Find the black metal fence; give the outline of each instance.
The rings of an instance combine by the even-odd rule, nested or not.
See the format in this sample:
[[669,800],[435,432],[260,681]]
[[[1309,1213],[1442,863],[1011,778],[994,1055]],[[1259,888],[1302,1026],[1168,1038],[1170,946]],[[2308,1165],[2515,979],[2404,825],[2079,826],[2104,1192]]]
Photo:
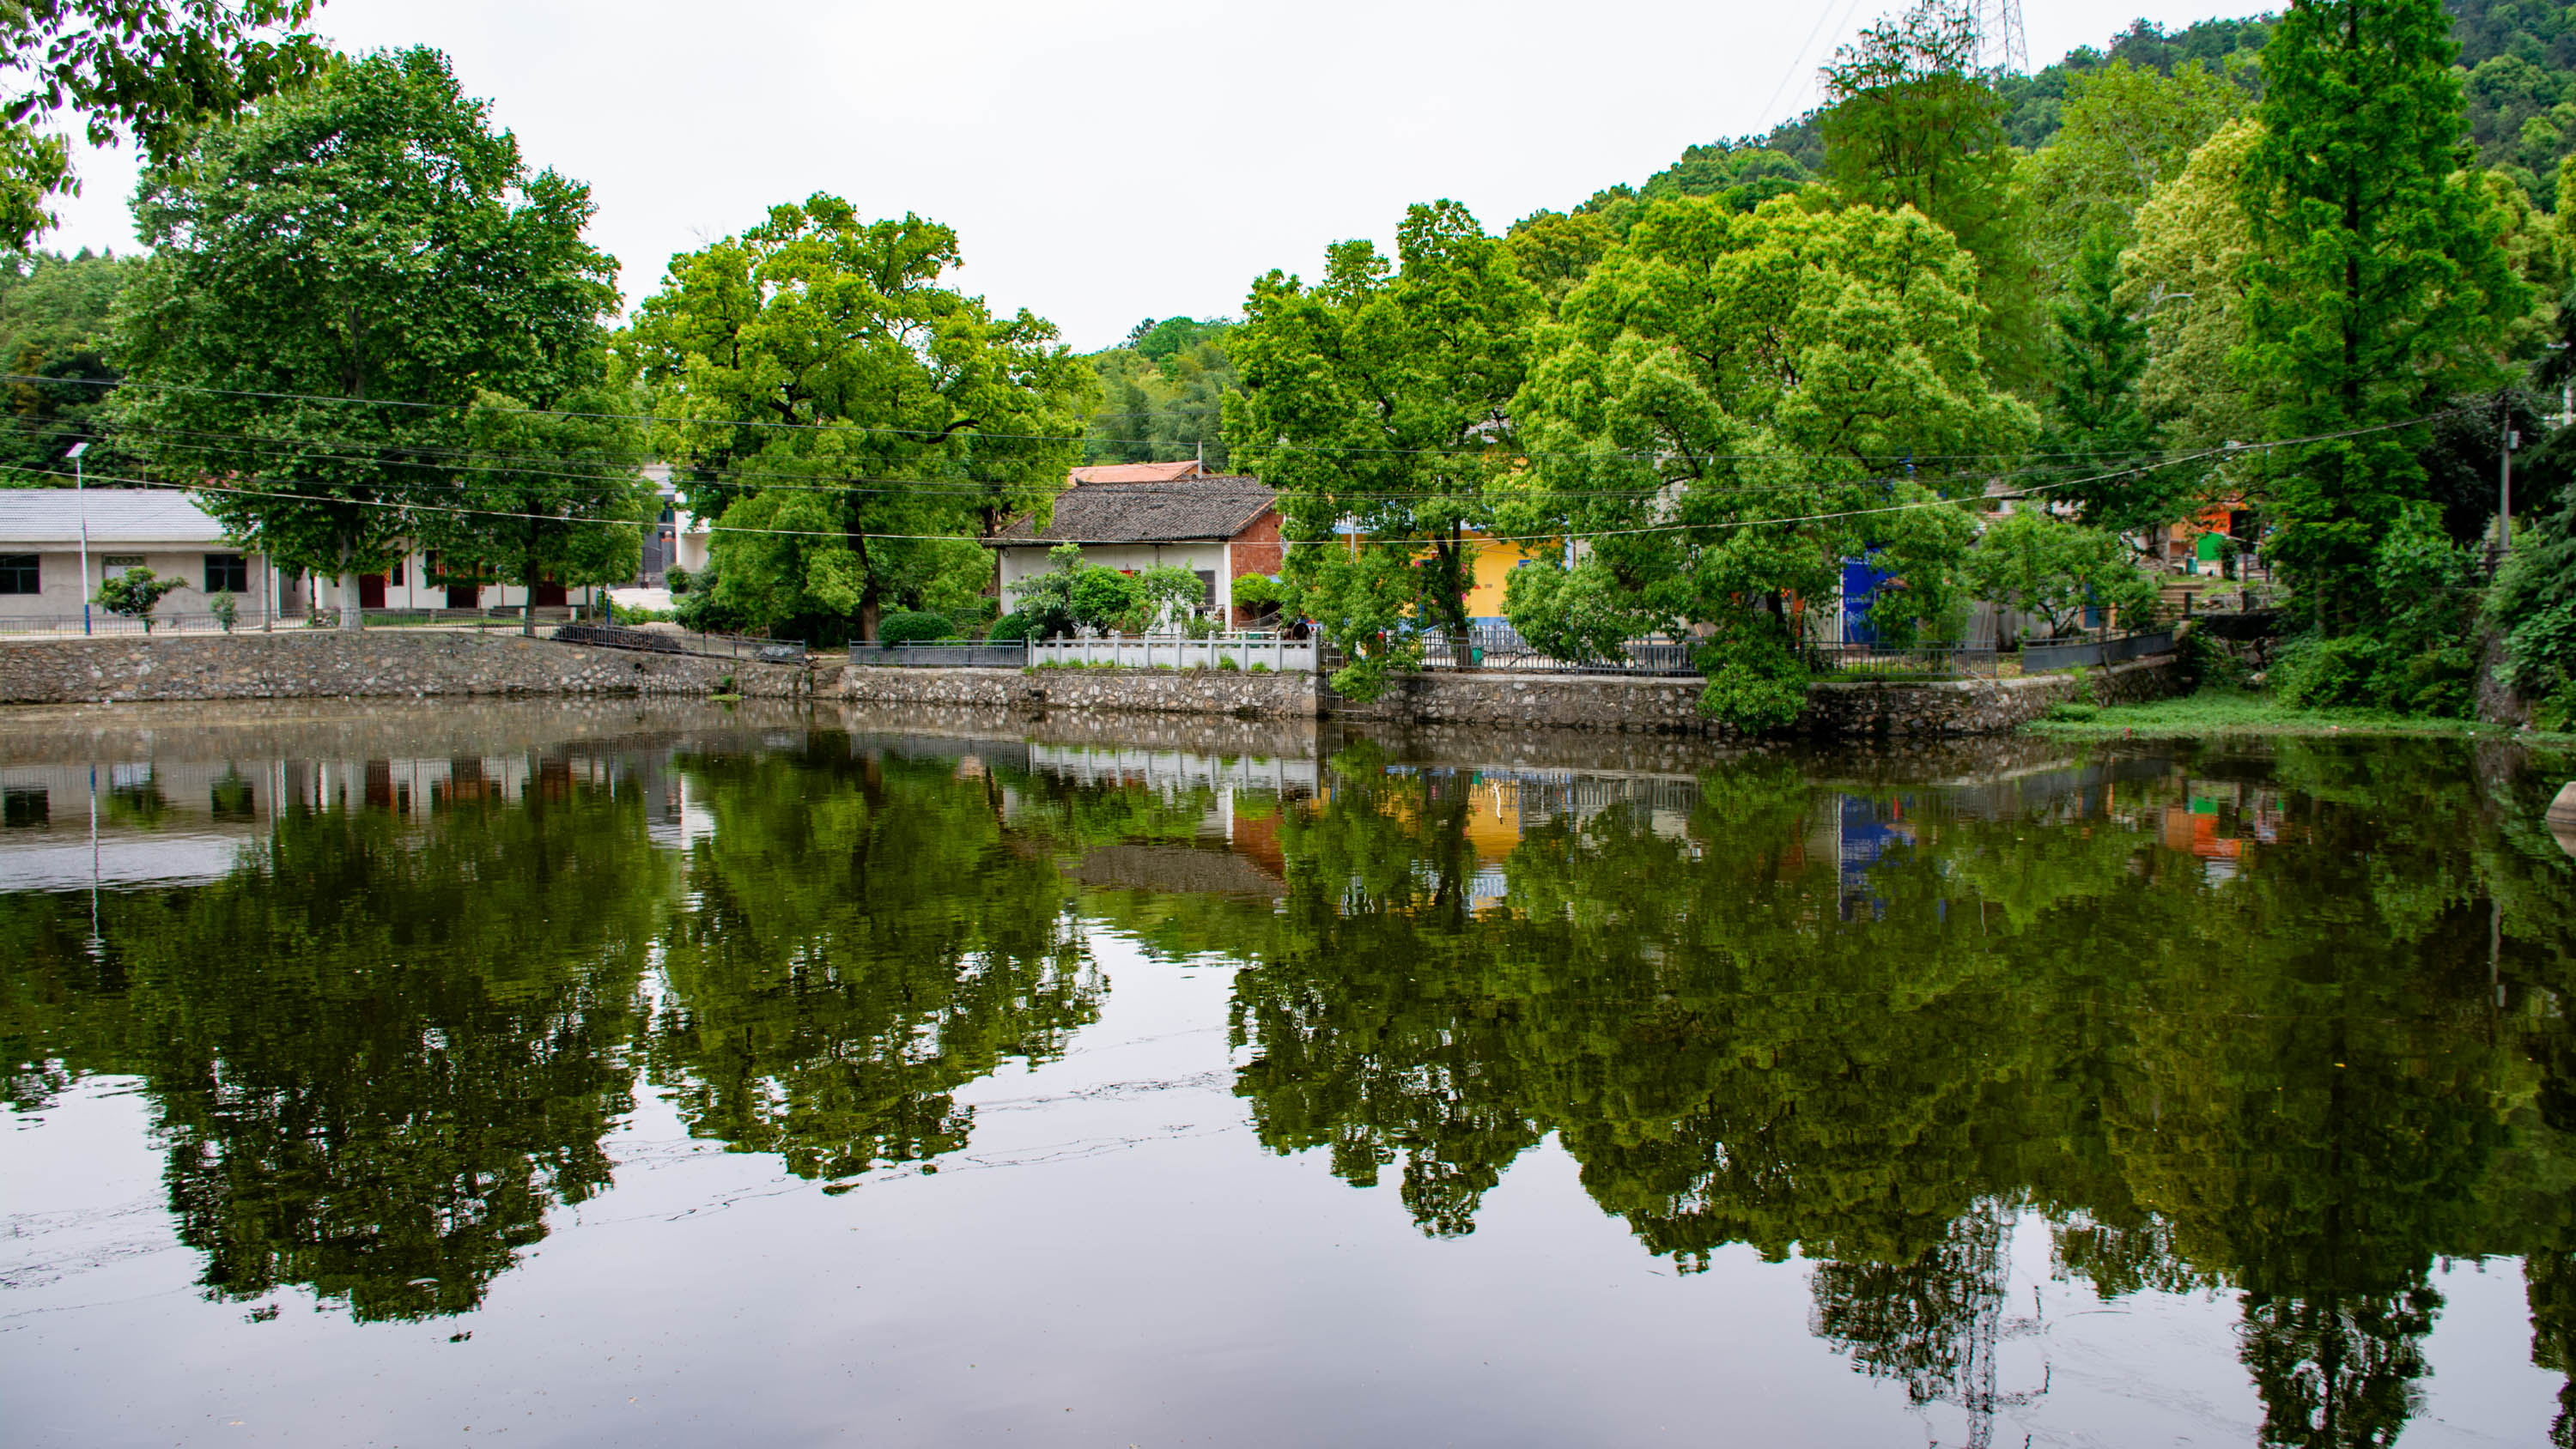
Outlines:
[[[1508,626],[1479,625],[1466,631],[1466,666],[1505,672],[1554,672],[1683,675],[1696,674],[1695,643],[1658,638],[1629,641],[1618,658],[1569,661],[1551,656],[1531,645]],[[1425,667],[1457,669],[1461,663],[1459,648],[1443,631],[1433,630],[1421,635]]]
[[697,633],[691,631],[588,624],[564,624],[553,631],[552,638],[558,642],[648,652],[750,660],[769,663],[803,664],[809,652],[803,642],[759,637]]
[[1957,645],[1927,645],[1901,646],[1872,643],[1813,644],[1805,651],[1809,668],[1815,673],[1856,679],[1869,677],[1990,678],[1999,675],[2003,654],[1994,648]]
[[850,660],[856,665],[886,667],[976,667],[1025,668],[1028,663],[1028,646],[1024,641],[1012,640],[984,642],[964,639],[893,644],[855,643],[850,646]]

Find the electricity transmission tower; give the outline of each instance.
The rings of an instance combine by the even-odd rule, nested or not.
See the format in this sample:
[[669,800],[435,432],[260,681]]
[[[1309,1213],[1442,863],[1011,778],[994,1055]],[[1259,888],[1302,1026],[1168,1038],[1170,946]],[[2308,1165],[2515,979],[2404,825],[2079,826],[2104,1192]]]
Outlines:
[[1980,67],[1991,73],[2029,74],[2030,67],[2021,0],[1976,0],[1976,17]]

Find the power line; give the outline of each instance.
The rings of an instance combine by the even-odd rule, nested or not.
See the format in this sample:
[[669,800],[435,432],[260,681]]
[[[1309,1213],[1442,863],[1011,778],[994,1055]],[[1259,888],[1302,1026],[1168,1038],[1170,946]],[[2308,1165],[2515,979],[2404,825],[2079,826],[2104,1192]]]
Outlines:
[[[697,418],[645,413],[583,412],[524,408],[501,410],[505,415],[793,432],[798,431],[939,438],[962,437],[1010,441],[1145,446],[1157,446],[1155,439],[1096,438],[1087,435],[1016,434],[977,430],[970,432],[873,426],[836,422],[796,422]],[[54,378],[0,372],[0,383],[64,384],[113,389],[127,387],[196,394],[357,406],[397,407],[433,411],[455,411],[467,405],[205,387],[191,384],[139,382],[131,379]],[[1229,449],[1280,452],[1404,456],[1424,455],[1470,458],[1495,455],[1493,447],[1385,447],[1351,444],[1301,444],[1277,442],[1267,445],[1228,444]],[[1592,459],[1605,457],[1644,462],[1668,461],[1668,453],[1619,451],[1564,453],[1511,448],[1504,454],[1535,459]],[[1710,462],[1783,460],[1850,462],[1846,454],[1708,453],[1692,455]],[[1987,462],[2025,457],[2025,452],[1911,453],[1916,462],[1926,464]]]
[[[1479,534],[1475,543],[1555,543],[1567,540],[1801,524],[1971,504],[1985,501],[1980,497],[1922,499],[1877,507],[1775,517],[1661,524],[1618,529],[1562,530],[1533,534]],[[656,521],[539,513],[401,501],[348,499],[288,491],[206,483],[182,485],[103,475],[99,480],[167,491],[199,492],[457,515],[644,528],[659,526]],[[2163,464],[2140,466],[2032,485],[2008,496],[2019,497],[2090,483],[2143,475],[2160,467],[2209,458],[2327,442],[2408,428],[2483,409],[2463,406],[2407,419],[2320,434],[2200,450]],[[709,524],[709,532],[777,536],[900,541],[950,541],[991,542],[949,534],[927,535],[820,529],[783,529],[724,524],[720,519]],[[1353,539],[1373,546],[1420,550],[1426,540]],[[1893,484],[1900,479],[1859,479],[1857,484]],[[58,478],[71,475],[50,469],[24,470]],[[1325,545],[1333,540],[1296,540]]]
[[[134,436],[249,445],[306,459],[412,467],[439,465],[465,472],[505,473],[578,482],[610,482],[636,473],[633,468],[552,454],[340,440],[370,452],[341,452],[319,440],[287,435],[130,425],[127,431]],[[986,500],[1008,484],[976,485],[969,480],[901,479],[862,475],[821,478],[812,473],[736,469],[705,484],[827,493],[951,496]],[[1701,455],[1706,461],[1835,462],[1835,475],[1817,479],[1719,483],[1679,479],[1644,488],[1563,490],[1564,496],[1604,499],[1658,497],[1678,488],[1717,493],[1758,493],[1866,483],[1871,475],[1853,477],[1843,472],[1856,460],[1793,455]],[[2118,454],[2063,452],[2028,455],[2034,460],[2021,466],[1969,475],[1992,481],[2070,467],[2082,467]],[[1192,496],[1205,492],[1203,482],[1177,480],[1157,483],[1086,484],[1081,486],[1116,489],[1125,494]],[[1425,497],[1425,490],[1332,489],[1327,495],[1339,501],[1404,500]],[[74,426],[60,425],[37,433],[58,437],[89,436]],[[533,465],[559,465],[584,471],[566,471]]]

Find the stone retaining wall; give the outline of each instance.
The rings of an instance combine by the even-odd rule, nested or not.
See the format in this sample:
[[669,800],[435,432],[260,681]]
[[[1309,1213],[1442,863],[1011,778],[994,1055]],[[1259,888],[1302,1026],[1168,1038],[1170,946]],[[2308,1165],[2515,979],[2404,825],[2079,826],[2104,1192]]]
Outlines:
[[388,629],[350,633],[319,630],[157,638],[142,636],[0,641],[0,703],[72,703],[114,701],[544,694],[706,695],[730,678],[746,696],[785,698],[813,693],[813,673],[804,667],[579,646],[498,633]]
[[1313,719],[1320,712],[1316,677],[1306,673],[1256,673],[1221,670],[950,669],[853,666],[842,670],[838,693],[843,700],[889,704],[1006,707],[1027,711],[1066,709]]
[[[1381,698],[1364,704],[1335,698],[1328,705],[1333,716],[1413,725],[1446,724],[1734,736],[1735,730],[1702,717],[1696,705],[1704,684],[1696,679],[1553,674],[1443,673],[1398,676]],[[2008,679],[1915,682],[1837,681],[1811,684],[1805,709],[1788,733],[1820,737],[1988,735],[2006,733],[2043,716],[2051,705],[2079,696],[2075,672]],[[2178,660],[2169,655],[2081,672],[2096,701],[2108,703],[2166,697],[2180,688]]]

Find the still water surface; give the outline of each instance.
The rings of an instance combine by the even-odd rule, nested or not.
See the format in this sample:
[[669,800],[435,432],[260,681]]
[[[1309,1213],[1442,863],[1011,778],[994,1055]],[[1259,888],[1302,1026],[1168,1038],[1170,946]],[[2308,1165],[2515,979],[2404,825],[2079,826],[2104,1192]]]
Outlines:
[[2025,742],[1833,756],[1170,727],[1131,737],[987,720],[499,706],[454,710],[25,715],[0,732],[0,1417],[8,1444],[1747,1444],[2570,1444],[2576,1300],[2576,866],[2540,822],[2569,759],[2424,741],[2072,747]]

